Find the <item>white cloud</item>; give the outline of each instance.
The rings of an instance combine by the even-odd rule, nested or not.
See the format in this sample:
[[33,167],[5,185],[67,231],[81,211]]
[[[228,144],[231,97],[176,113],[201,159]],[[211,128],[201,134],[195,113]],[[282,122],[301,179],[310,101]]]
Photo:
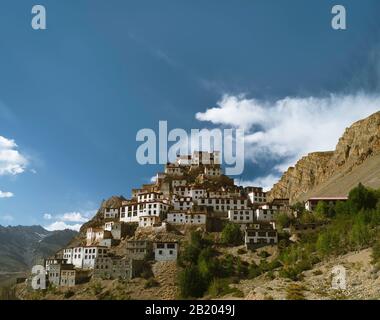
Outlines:
[[46,220],[50,220],[55,221],[47,226],[44,228],[50,231],[55,230],[59,230],[70,229],[78,231],[83,223],[87,222],[91,217],[95,215],[96,210],[87,210],[89,211],[77,212],[69,212],[62,214],[53,215],[49,213],[45,213],[42,217]]
[[10,198],[14,196],[15,195],[11,192],[5,192],[0,190],[0,198]]
[[16,175],[21,173],[25,171],[25,168],[28,162],[26,158],[17,150],[18,147],[14,140],[8,139],[0,135],[0,175]]
[[157,175],[155,175],[151,177],[150,180],[151,183],[155,183],[157,178]]
[[69,229],[77,231],[79,231],[81,224],[67,224],[63,221],[56,221],[49,225],[44,227],[45,229],[49,231],[62,230]]
[[89,220],[88,218],[83,216],[80,212],[70,212],[68,213],[64,213],[61,217],[60,215],[60,220],[68,222],[86,222]]
[[239,181],[235,178],[235,183],[244,187],[253,186],[262,186],[264,191],[269,191],[272,187],[278,180],[280,178],[276,175],[270,174],[269,175],[261,177],[256,178],[252,180],[245,180]]
[[14,217],[11,215],[2,215],[1,217],[0,215],[0,219],[7,222],[10,222],[14,220]]
[[267,177],[260,178],[262,183],[272,181],[274,176],[279,177],[289,166],[294,165],[297,160],[310,152],[319,151],[333,150],[344,130],[354,122],[380,110],[380,96],[358,92],[357,94],[345,95],[332,94],[324,97],[288,97],[275,101],[263,101],[255,99],[248,99],[242,95],[238,96],[225,95],[217,104],[217,106],[196,114],[196,118],[201,121],[208,121],[217,125],[241,128],[245,129],[245,158],[257,163],[270,160],[276,162],[274,169]]

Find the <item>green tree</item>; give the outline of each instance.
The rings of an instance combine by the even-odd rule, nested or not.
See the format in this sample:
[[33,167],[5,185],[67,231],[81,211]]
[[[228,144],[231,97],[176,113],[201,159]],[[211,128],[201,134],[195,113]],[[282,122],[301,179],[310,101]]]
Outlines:
[[243,235],[239,225],[237,224],[231,223],[227,223],[229,224],[226,224],[222,232],[221,239],[223,244],[237,245],[241,245],[243,242]]
[[286,213],[279,213],[276,217],[276,223],[279,229],[281,230],[281,229],[289,227],[292,220]]
[[377,238],[377,239],[372,248],[372,256],[371,254],[372,260],[372,264],[378,264],[380,261],[380,238]]
[[356,188],[355,188],[350,191],[348,199],[349,205],[352,213],[357,213],[362,209],[372,209],[376,207],[377,200],[375,192],[366,188],[360,183],[359,184]]
[[356,219],[352,227],[349,237],[351,243],[353,247],[359,249],[363,246],[368,244],[370,239],[370,235],[368,227],[365,223],[364,221],[365,217],[361,215],[356,218]]
[[316,247],[317,251],[322,255],[326,255],[330,253],[331,251],[330,243],[330,239],[327,233],[321,233],[318,238],[317,240]]
[[328,216],[328,212],[329,208],[328,204],[324,201],[319,201],[316,206],[315,211],[314,209],[316,215],[321,218],[324,218]]
[[207,288],[207,286],[197,267],[195,266],[189,266],[182,271],[179,275],[179,284],[181,296],[183,298],[197,298],[202,297]]

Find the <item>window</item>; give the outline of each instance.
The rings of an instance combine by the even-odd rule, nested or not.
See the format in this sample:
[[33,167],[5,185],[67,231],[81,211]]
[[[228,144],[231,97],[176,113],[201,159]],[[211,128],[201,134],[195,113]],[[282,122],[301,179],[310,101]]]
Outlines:
[[176,244],[171,243],[167,244],[167,248],[172,249],[176,248],[175,247],[175,245]]
[[162,250],[159,250],[158,253],[160,255],[162,255]]
[[157,243],[157,248],[159,249],[161,249],[165,248],[164,244],[162,243]]

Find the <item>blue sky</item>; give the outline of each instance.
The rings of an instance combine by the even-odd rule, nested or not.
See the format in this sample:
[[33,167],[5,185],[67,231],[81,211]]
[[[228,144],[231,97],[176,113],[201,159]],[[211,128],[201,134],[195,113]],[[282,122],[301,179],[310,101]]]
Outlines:
[[167,120],[170,128],[185,128],[244,127],[248,135],[245,172],[237,179],[241,182],[270,186],[286,167],[308,152],[333,148],[344,128],[352,122],[379,110],[380,38],[380,2],[376,0],[339,1],[347,10],[347,31],[336,31],[331,28],[331,8],[335,3],[329,0],[307,1],[299,0],[277,1],[264,0],[216,1],[147,1],[47,0],[37,3],[47,6],[47,30],[37,31],[31,28],[31,9],[35,2],[27,0],[18,1],[4,0],[1,7],[0,32],[0,135],[4,140],[0,140],[0,165],[8,164],[7,170],[0,171],[0,225],[15,224],[78,225],[91,215],[103,199],[115,194],[129,196],[131,188],[147,182],[161,167],[137,165],[136,158],[136,132],[142,128],[157,129],[159,120]]

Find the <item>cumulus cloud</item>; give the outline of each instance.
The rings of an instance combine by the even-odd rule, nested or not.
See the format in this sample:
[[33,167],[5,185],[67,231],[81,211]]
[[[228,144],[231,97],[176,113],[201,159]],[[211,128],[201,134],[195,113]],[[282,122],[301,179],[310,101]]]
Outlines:
[[80,230],[81,224],[68,224],[63,221],[57,221],[43,228],[47,229],[45,230],[52,231],[69,229],[73,230],[78,231]]
[[46,220],[50,220],[55,221],[44,227],[50,231],[55,230],[59,230],[70,229],[78,231],[83,223],[87,222],[96,212],[96,210],[88,210],[90,211],[78,212],[66,212],[68,213],[54,215],[49,213],[45,213],[42,217]]
[[51,220],[52,219],[52,215],[47,213],[45,213],[43,217],[43,218],[47,220]]
[[279,178],[278,176],[273,174],[269,174],[269,175],[261,177],[256,178],[251,180],[245,180],[239,181],[235,178],[235,184],[240,185],[244,187],[253,186],[262,186],[264,191],[269,191],[272,187],[278,180]]
[[275,101],[264,101],[256,99],[249,99],[242,95],[238,96],[225,95],[217,104],[217,106],[196,114],[196,119],[209,122],[218,125],[245,129],[245,158],[257,164],[263,161],[271,160],[276,162],[273,172],[257,181],[262,183],[275,181],[290,165],[294,165],[299,158],[313,151],[320,151],[333,150],[344,130],[354,122],[380,110],[380,96],[359,92],[355,94],[345,95],[332,94],[324,97],[288,97]]
[[0,216],[0,219],[6,222],[10,222],[14,220],[14,217],[11,215],[7,215],[9,214]]
[[27,164],[27,160],[17,149],[18,147],[14,140],[10,139],[0,136],[0,175],[16,175],[24,172]]
[[14,196],[15,195],[11,192],[5,192],[0,190],[0,198],[10,198]]
[[84,222],[88,221],[88,218],[83,215],[82,213],[78,212],[68,212],[70,213],[65,213],[59,218],[63,221],[72,222]]

